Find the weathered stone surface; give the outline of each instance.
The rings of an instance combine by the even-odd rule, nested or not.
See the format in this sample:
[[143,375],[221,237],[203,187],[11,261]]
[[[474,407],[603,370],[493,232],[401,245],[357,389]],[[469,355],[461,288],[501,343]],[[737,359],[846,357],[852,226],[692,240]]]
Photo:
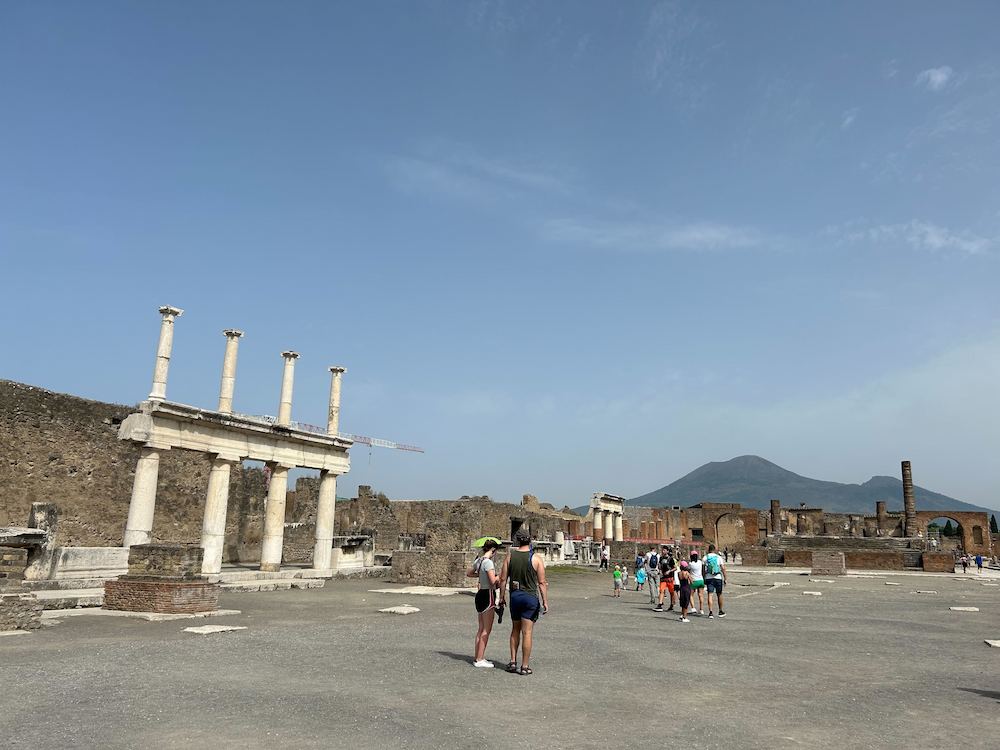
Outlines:
[[420,609],[410,605],[403,605],[399,606],[395,606],[377,610],[381,613],[385,613],[401,615],[407,615],[417,613],[421,610]]
[[843,552],[835,551],[823,551],[817,550],[812,552],[811,561],[811,571],[813,575],[839,576],[846,574],[846,567],[845,556]]
[[965,606],[954,606],[949,608],[951,611],[962,612],[980,612],[979,608],[975,607]]
[[246,630],[246,626],[212,625],[201,626],[184,628],[184,632],[199,634],[209,634]]
[[143,544],[130,546],[128,554],[128,576],[133,577],[162,578],[200,578],[204,550],[196,544]]
[[938,572],[955,573],[955,562],[953,554],[949,552],[924,552],[921,557],[923,570],[926,572]]
[[31,630],[39,628],[42,611],[42,605],[33,593],[25,592],[8,592],[0,592],[0,631],[21,630]]

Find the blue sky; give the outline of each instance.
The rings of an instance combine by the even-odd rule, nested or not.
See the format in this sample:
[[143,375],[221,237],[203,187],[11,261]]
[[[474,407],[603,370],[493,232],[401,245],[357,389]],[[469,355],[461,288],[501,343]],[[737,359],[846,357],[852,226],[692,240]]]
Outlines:
[[655,489],[705,462],[754,452],[804,475],[849,482],[897,472],[901,458],[910,458],[918,484],[990,507],[1000,507],[1000,451],[1000,46],[1000,6],[990,2],[943,3],[463,3],[47,2],[0,6],[0,252],[4,268],[0,376],[102,400],[135,403],[148,393],[161,303],[180,306],[169,398],[214,406],[226,327],[243,328],[235,408],[250,413],[275,413],[283,348],[299,350],[294,419],[323,422],[329,363],[346,365],[342,429],[422,445],[427,454],[358,451],[340,493],[369,482],[397,498],[522,495],[578,506],[596,489],[634,496]]

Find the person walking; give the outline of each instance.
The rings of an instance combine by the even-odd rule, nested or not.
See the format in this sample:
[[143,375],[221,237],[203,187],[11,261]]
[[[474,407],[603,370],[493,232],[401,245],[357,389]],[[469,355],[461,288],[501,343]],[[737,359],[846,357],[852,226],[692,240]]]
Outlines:
[[960,559],[960,562],[963,570],[963,574],[967,572],[968,564],[968,557],[963,553]]
[[599,570],[609,570],[610,550],[603,541],[600,551],[600,563]]
[[495,664],[485,659],[485,653],[492,628],[496,609],[496,600],[495,591],[499,582],[493,558],[500,545],[496,540],[488,539],[483,545],[483,553],[473,563],[466,576],[479,579],[479,587],[475,597],[475,604],[478,620],[478,627],[475,641],[473,666],[479,668],[493,668]]
[[652,546],[645,559],[646,582],[649,593],[649,603],[655,606],[657,602],[659,593],[659,557],[656,551],[656,547]]
[[692,550],[688,567],[692,597],[696,594],[698,601],[698,608],[692,608],[692,612],[700,616],[704,614],[705,605],[703,595],[705,587],[705,582],[703,572],[703,563],[699,558],[699,553]]
[[627,565],[622,564],[621,568],[622,572],[622,589],[627,591],[629,575]]
[[691,621],[687,618],[687,613],[691,600],[691,591],[689,565],[688,561],[682,560],[679,564],[678,570],[679,588],[679,602],[681,613],[680,622],[687,623]]
[[635,575],[636,583],[636,592],[640,591],[645,584],[646,580],[646,575],[645,566],[637,568]]
[[983,565],[983,559],[981,554],[977,554],[975,557],[975,561],[979,575],[982,573]]
[[717,552],[714,544],[710,544],[704,562],[704,574],[708,614],[709,619],[713,619],[713,614],[711,600],[713,592],[716,594],[719,618],[726,617],[723,608],[723,588],[726,582],[726,567]]
[[666,611],[672,611],[674,608],[676,593],[675,581],[676,565],[675,559],[668,545],[662,545],[660,554],[659,569],[659,595],[657,605],[655,611],[660,612],[664,611],[663,606],[666,595],[669,591],[670,605]]
[[616,564],[615,569],[612,575],[613,579],[613,598],[621,598],[621,594],[623,586],[623,579],[620,565]]
[[[534,672],[529,666],[533,645],[533,627],[540,614],[547,614],[549,608],[545,567],[540,555],[534,554],[529,530],[522,526],[512,535],[516,548],[511,550],[503,564],[500,576],[500,605],[504,605],[509,587],[512,628],[510,639],[510,660],[506,671],[523,675],[530,675]],[[517,657],[519,647],[521,652],[521,664],[518,668]]]

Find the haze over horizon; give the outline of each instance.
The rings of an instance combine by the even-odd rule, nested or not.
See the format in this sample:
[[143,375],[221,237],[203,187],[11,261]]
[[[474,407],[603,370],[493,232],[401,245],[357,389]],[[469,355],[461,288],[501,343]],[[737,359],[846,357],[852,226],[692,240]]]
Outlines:
[[246,413],[276,412],[283,348],[299,350],[293,419],[323,423],[330,363],[346,365],[341,429],[423,446],[424,455],[357,448],[339,494],[368,483],[394,497],[536,496],[576,508],[598,489],[636,498],[706,463],[754,453],[803,476],[850,483],[898,473],[900,459],[911,459],[916,484],[980,506],[1000,507],[1000,294],[1000,46],[1000,5],[885,2],[873,5],[635,3],[285,4],[223,0],[215,3],[10,3],[0,8],[0,76],[8,116],[0,120],[0,256],[8,283],[0,302],[0,377],[99,400],[134,403],[148,394],[162,303],[180,306],[168,398],[211,408],[217,399],[225,327],[244,329],[234,407]]

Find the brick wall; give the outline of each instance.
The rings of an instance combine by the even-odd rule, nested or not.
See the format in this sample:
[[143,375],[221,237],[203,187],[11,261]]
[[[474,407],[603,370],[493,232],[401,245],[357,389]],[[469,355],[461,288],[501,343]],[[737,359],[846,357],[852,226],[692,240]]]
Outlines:
[[784,563],[786,567],[811,567],[813,563],[813,550],[785,550],[784,555]]
[[741,552],[742,564],[749,566],[767,566],[767,550],[763,548],[746,548]]
[[204,612],[218,609],[219,586],[205,581],[182,581],[131,580],[125,577],[105,582],[104,609],[114,610],[176,614]]
[[925,572],[938,572],[955,573],[955,563],[954,556],[950,553],[939,553],[924,552],[922,555],[922,566]]
[[811,573],[814,575],[844,575],[846,566],[845,559],[843,552],[825,551],[814,551],[812,554],[812,562]]
[[904,570],[904,563],[903,554],[899,552],[881,551],[845,551],[845,558],[846,566],[850,569],[873,570]]

